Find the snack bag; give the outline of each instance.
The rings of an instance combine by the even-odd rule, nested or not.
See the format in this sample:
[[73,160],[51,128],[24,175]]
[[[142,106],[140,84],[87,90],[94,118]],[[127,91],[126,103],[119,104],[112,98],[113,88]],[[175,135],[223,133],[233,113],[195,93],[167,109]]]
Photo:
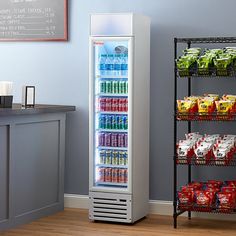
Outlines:
[[182,192],[178,192],[178,200],[180,207],[181,205],[184,206],[192,206],[193,204],[194,192],[192,191],[180,191]]
[[230,187],[236,187],[236,180],[232,180],[234,181],[226,181],[227,186]]
[[204,207],[212,207],[212,206],[215,202],[215,193],[207,190],[196,190],[195,193],[195,199],[197,206]]
[[219,100],[220,96],[217,94],[204,94],[204,97],[209,98],[211,98],[215,101]]
[[235,193],[223,192],[217,194],[218,206],[219,209],[231,209],[233,210],[235,208],[236,204],[235,197]]
[[222,114],[227,114],[231,112],[232,112],[234,104],[235,103],[229,100],[221,100],[219,101],[215,101],[217,113]]
[[[188,100],[177,100],[177,108],[179,113],[181,114],[185,114],[192,115],[196,112],[197,112],[197,102]],[[190,116],[186,117],[188,118],[192,117]]]
[[233,103],[232,112],[234,112],[235,114],[236,110],[236,95],[223,95],[222,98],[224,100],[228,100],[232,102]]
[[201,114],[210,114],[214,112],[215,108],[215,106],[214,99],[210,98],[202,98],[204,99],[199,99],[198,102],[198,112]]

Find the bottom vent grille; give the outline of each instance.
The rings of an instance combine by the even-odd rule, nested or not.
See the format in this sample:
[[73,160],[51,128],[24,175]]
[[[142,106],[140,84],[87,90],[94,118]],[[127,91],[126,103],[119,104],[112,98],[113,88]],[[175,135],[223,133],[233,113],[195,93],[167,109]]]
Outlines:
[[125,222],[130,223],[131,221],[131,197],[130,195],[120,194],[102,193],[92,192],[90,194],[90,209],[89,213],[91,221],[92,220],[101,220],[108,221],[121,222]]

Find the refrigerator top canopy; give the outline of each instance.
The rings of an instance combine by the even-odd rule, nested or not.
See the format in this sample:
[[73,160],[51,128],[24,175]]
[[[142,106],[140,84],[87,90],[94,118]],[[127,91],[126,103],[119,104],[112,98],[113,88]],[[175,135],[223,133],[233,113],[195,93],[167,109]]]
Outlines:
[[93,36],[125,36],[135,36],[135,32],[141,25],[150,23],[150,19],[148,17],[141,15],[130,13],[121,13],[113,14],[115,13],[110,14],[106,13],[108,14],[93,14],[91,15],[90,24],[90,35]]

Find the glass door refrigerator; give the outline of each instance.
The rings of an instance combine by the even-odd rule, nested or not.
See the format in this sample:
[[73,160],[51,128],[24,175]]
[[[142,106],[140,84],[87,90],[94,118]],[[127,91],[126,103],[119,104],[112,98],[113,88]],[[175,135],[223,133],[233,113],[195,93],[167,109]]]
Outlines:
[[97,14],[91,15],[90,48],[89,64],[90,84],[90,97],[89,170],[89,218],[92,220],[103,220],[108,221],[132,223],[148,214],[149,184],[149,95],[150,67],[150,21],[148,17],[143,16],[130,13],[124,14]]

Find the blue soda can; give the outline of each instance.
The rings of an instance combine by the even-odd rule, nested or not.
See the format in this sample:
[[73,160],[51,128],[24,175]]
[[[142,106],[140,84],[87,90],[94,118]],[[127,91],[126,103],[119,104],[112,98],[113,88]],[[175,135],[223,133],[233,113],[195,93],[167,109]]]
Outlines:
[[123,129],[127,130],[128,128],[128,117],[127,116],[123,116]]
[[112,116],[107,115],[106,118],[106,123],[105,128],[107,129],[111,129],[112,123]]

